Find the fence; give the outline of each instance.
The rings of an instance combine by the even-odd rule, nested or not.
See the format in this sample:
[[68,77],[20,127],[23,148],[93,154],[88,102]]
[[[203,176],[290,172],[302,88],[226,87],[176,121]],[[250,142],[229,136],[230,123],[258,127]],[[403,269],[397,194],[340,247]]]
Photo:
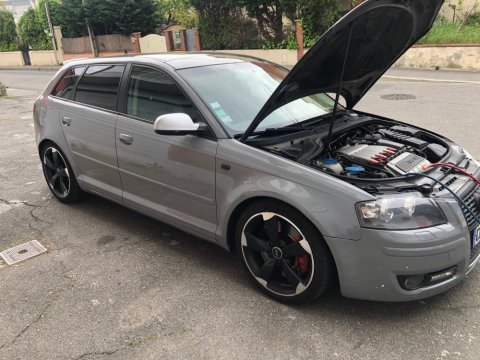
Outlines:
[[[97,35],[95,38],[98,50],[105,52],[111,52],[126,51],[130,52],[134,51],[134,47],[130,36],[120,35],[115,34],[113,35]],[[91,51],[90,41],[88,37],[82,37],[78,38],[62,38],[63,51],[66,53],[75,54],[80,54],[92,52]]]

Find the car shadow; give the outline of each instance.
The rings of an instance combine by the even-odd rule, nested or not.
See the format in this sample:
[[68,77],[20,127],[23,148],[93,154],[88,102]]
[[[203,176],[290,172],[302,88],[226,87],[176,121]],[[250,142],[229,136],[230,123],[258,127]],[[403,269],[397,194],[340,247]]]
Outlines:
[[[142,242],[153,242],[160,255],[163,250],[173,251],[175,255],[192,264],[189,268],[194,273],[198,267],[207,268],[211,271],[220,273],[220,277],[226,281],[236,283],[244,291],[251,291],[260,294],[259,290],[255,288],[244,272],[240,261],[234,252],[229,252],[218,246],[188,234],[171,226],[99,197],[90,195],[81,202],[73,205],[75,211],[79,211],[89,214],[94,213],[97,222],[108,222],[123,233],[141,232],[143,240],[136,245],[140,247]],[[463,283],[447,292],[425,300],[419,301],[393,303],[366,301],[345,298],[340,293],[337,283],[321,297],[312,303],[304,305],[286,305],[291,309],[306,315],[319,318],[325,316],[334,318],[339,316],[366,322],[373,321],[385,321],[389,323],[393,321],[408,318],[417,318],[419,314],[423,314],[440,309],[455,311],[455,308],[450,308],[449,299],[457,297],[464,287]],[[109,243],[109,238],[101,238],[100,242]],[[272,302],[265,296],[260,296],[266,300]]]

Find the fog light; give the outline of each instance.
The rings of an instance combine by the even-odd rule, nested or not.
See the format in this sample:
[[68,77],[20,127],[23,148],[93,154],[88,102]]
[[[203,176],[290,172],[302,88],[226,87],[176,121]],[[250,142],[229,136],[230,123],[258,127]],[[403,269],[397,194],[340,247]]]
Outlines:
[[445,281],[451,278],[455,275],[456,271],[456,267],[452,267],[452,268],[435,273],[429,274],[427,282],[428,286],[429,285]]
[[405,290],[411,291],[414,290],[446,281],[454,277],[457,267],[454,267],[437,272],[426,274],[407,275],[403,275],[397,276],[400,286]]
[[403,288],[407,290],[414,290],[420,288],[423,284],[425,279],[425,275],[415,275],[411,276],[405,276],[403,280]]

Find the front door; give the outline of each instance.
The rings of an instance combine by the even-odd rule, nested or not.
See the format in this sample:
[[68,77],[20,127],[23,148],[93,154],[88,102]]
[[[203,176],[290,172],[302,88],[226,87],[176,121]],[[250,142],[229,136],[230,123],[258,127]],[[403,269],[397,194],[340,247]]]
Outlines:
[[170,113],[186,113],[195,121],[203,121],[199,112],[171,77],[158,69],[133,65],[127,91],[126,114],[118,117],[116,130],[118,163],[123,189],[123,201],[128,205],[157,218],[179,226],[202,237],[213,241],[216,228],[215,189],[215,162],[217,143],[213,137],[203,137],[191,135],[181,136],[168,136],[156,134],[153,129],[154,120],[159,116]]

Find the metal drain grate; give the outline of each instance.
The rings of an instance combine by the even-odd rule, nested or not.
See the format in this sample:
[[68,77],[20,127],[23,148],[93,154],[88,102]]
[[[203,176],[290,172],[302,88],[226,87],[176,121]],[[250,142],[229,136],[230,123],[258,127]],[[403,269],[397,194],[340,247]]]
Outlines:
[[385,100],[411,100],[416,99],[416,96],[408,94],[389,94],[385,95],[382,95],[381,98]]
[[6,250],[0,253],[0,255],[5,261],[8,265],[12,265],[17,263],[28,259],[41,254],[48,250],[40,244],[37,240],[33,240],[28,242],[14,247]]

